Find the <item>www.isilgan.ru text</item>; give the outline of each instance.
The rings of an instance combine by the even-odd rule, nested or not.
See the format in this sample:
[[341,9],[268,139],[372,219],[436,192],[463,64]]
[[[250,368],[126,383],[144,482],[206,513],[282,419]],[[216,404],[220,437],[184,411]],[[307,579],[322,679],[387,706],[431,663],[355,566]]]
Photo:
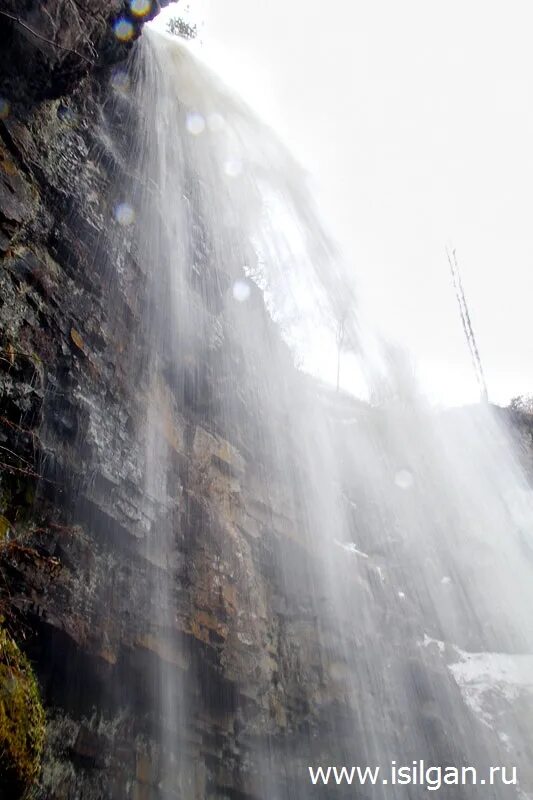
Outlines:
[[399,765],[393,760],[388,768],[361,766],[324,766],[308,767],[310,781],[312,785],[339,785],[370,786],[374,785],[389,786],[413,785],[424,787],[429,791],[436,791],[445,786],[474,785],[518,785],[516,767],[493,766],[488,768],[483,774],[474,767],[428,766],[423,760],[413,761],[411,765]]

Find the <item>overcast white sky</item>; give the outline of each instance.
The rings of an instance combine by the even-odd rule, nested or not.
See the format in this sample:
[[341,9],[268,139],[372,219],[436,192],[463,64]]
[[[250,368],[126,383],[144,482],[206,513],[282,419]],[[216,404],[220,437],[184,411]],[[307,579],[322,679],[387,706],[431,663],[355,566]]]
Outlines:
[[[329,226],[359,278],[362,294],[380,327],[414,351],[420,363],[420,375],[431,396],[446,403],[476,399],[477,391],[450,281],[444,248],[450,242],[456,249],[491,398],[502,403],[515,394],[533,391],[533,275],[533,5],[530,0],[328,0],[190,0],[190,16],[199,24],[200,54],[277,131],[312,177]],[[185,17],[184,0],[174,10]]]

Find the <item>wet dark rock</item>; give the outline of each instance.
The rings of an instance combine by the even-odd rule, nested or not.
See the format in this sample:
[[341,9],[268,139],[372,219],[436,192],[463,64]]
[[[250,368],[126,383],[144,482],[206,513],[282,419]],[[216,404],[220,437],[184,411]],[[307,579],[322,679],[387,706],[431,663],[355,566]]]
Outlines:
[[[0,7],[0,48],[6,55],[3,59],[1,84],[4,96],[11,97],[13,104],[19,102],[21,94],[31,88],[32,98],[60,96],[70,89],[87,73],[100,70],[125,59],[132,41],[140,35],[144,23],[155,16],[170,0],[153,0],[150,10],[142,20],[131,13],[128,0],[92,0],[88,2],[73,2],[69,0],[48,0],[41,2],[34,0],[2,0]],[[133,27],[133,34],[130,41],[120,42],[114,34],[113,23],[122,18],[127,19]]]
[[4,222],[5,237],[8,232],[15,232],[18,226],[29,219],[35,209],[32,199],[30,188],[20,171],[4,149],[0,151],[0,218]]
[[105,755],[110,751],[110,741],[103,736],[97,734],[86,726],[82,725],[79,729],[78,734],[71,750],[73,761],[86,768],[92,768],[101,769],[105,767],[106,763]]

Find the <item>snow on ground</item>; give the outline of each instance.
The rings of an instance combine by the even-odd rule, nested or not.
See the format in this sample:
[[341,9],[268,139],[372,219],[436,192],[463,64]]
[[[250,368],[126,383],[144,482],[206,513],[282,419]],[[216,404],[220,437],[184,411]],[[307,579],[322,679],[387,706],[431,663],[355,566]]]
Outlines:
[[524,693],[533,696],[533,654],[514,654],[483,652],[479,653],[469,653],[456,648],[459,661],[448,666],[460,688],[466,703],[485,723],[498,731],[502,743],[509,745],[509,737],[505,732],[498,730],[495,712],[495,699],[507,702],[510,706],[522,698]]
[[[446,652],[447,665],[460,689],[465,702],[478,718],[497,733],[501,742],[509,751],[512,747],[511,736],[501,727],[510,712],[514,704],[519,703],[523,704],[526,699],[530,705],[533,701],[533,654],[514,654],[487,652],[470,653],[425,635],[421,646],[427,647],[435,645],[443,656]],[[450,663],[450,654],[458,659]]]

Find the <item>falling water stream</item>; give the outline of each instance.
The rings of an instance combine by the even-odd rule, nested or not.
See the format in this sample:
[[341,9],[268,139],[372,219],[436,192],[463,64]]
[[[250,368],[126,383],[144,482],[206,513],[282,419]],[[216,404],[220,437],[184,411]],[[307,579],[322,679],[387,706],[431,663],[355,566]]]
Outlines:
[[[265,800],[337,796],[412,798],[428,792],[416,786],[312,787],[301,767],[327,752],[338,766],[408,764],[420,758],[433,765],[527,765],[531,752],[531,702],[524,699],[533,681],[533,518],[530,488],[503,423],[488,405],[438,414],[428,406],[403,368],[398,352],[380,343],[360,320],[353,276],[327,235],[307,189],[304,173],[274,135],[182,44],[148,30],[137,43],[131,73],[137,149],[133,156],[137,190],[130,203],[135,208],[139,255],[150,277],[144,323],[152,339],[152,380],[144,430],[146,494],[163,509],[180,500],[166,481],[171,452],[163,433],[170,407],[156,376],[171,375],[176,407],[193,407],[204,427],[241,453],[273,509],[284,508],[316,569],[289,556],[278,563],[275,579],[297,608],[302,596],[312,598],[306,612],[318,632],[318,651],[307,655],[319,665],[325,690],[334,692],[337,704],[324,714],[328,722],[318,737],[304,728],[284,740],[265,724],[264,737],[241,741],[255,760],[254,796]],[[323,341],[335,353],[335,335],[341,320],[346,344],[358,358],[372,404],[339,393],[294,366],[295,360],[306,366]],[[161,565],[159,634],[171,640],[177,576],[168,568],[174,546],[170,517],[162,511],[146,543],[148,559]],[[174,673],[167,669],[155,677],[168,752],[180,729],[195,719],[195,689],[186,676],[178,687]],[[524,797],[531,778],[523,767],[520,786],[485,786],[478,796],[471,787],[450,786],[447,797]]]

